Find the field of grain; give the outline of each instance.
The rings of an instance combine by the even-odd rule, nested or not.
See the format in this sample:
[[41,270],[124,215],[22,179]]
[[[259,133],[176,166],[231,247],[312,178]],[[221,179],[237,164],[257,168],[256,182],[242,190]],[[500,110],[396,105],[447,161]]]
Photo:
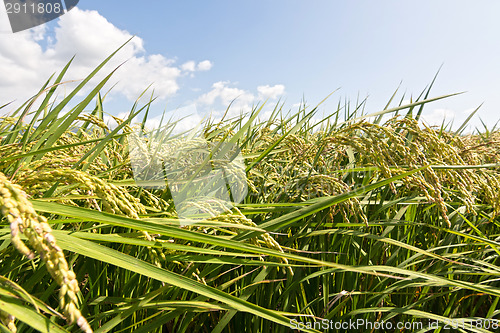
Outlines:
[[[315,107],[286,112],[279,104],[269,119],[259,116],[264,105],[256,106],[250,114],[230,119],[206,121],[200,133],[202,139],[212,144],[229,143],[238,146],[244,159],[244,169],[235,171],[246,175],[246,194],[241,203],[214,212],[217,201],[200,208],[207,217],[186,225],[178,215],[170,188],[137,186],[129,155],[130,134],[143,130],[151,102],[133,104],[127,119],[116,119],[119,125],[109,128],[103,120],[106,112],[100,90],[109,78],[101,82],[84,98],[76,94],[88,85],[93,73],[63,99],[56,98],[67,67],[39,90],[38,94],[15,111],[5,104],[0,110],[9,115],[0,118],[0,203],[2,215],[0,226],[0,311],[2,332],[71,332],[81,330],[88,332],[232,332],[347,331],[339,325],[350,321],[365,322],[353,331],[418,332],[439,331],[447,325],[460,332],[495,332],[499,326],[500,270],[500,132],[490,128],[464,135],[465,124],[453,132],[447,127],[429,128],[418,122],[425,104],[451,96],[429,97],[429,88],[413,103],[387,109],[370,118],[345,103],[320,122],[315,117]],[[161,129],[166,148],[175,139],[170,122]]]

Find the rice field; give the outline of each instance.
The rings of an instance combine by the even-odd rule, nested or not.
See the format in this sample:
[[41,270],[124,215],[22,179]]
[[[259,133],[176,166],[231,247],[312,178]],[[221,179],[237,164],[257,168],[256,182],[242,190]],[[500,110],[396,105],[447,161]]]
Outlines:
[[[162,128],[148,132],[144,125],[153,99],[132,105],[125,120],[116,118],[117,126],[110,127],[103,121],[106,114],[102,89],[111,76],[98,83],[86,97],[78,96],[109,58],[64,98],[56,98],[70,63],[18,109],[3,104],[0,111],[9,115],[0,118],[0,202],[2,217],[0,224],[0,329],[4,332],[284,332],[296,331],[313,332],[437,332],[449,330],[460,332],[496,332],[500,326],[500,265],[500,131],[486,128],[465,135],[466,122],[455,131],[445,126],[430,128],[418,121],[425,105],[454,94],[430,98],[431,85],[413,103],[404,105],[391,98],[385,109],[375,114],[364,114],[363,105],[340,104],[328,117],[318,121],[315,107],[288,111],[278,104],[268,119],[259,115],[266,105],[257,105],[249,114],[221,120],[207,119],[196,137],[184,138],[177,151],[199,139],[210,145],[236,145],[244,161],[243,167],[224,170],[243,177],[244,195],[230,206],[218,199],[205,201],[205,205],[191,203],[202,218],[187,222],[176,207],[175,194],[181,192],[171,181],[165,186],[139,186],[131,160],[130,140],[135,132],[143,133],[146,146],[158,135],[162,143],[148,153],[150,158],[168,158],[168,148],[182,137],[174,132],[175,122],[165,123]],[[237,187],[223,188],[234,197]],[[211,156],[205,163],[219,163]],[[228,154],[217,156],[232,161]],[[180,173],[189,167],[181,164]]]

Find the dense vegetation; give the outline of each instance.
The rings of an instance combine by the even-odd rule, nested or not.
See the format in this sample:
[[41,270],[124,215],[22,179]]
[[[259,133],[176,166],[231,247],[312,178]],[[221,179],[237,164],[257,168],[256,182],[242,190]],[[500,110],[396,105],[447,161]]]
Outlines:
[[[500,134],[488,128],[473,135],[463,135],[465,124],[455,132],[445,127],[431,129],[417,122],[425,104],[447,96],[428,98],[430,87],[413,103],[390,108],[369,117],[361,113],[362,105],[341,105],[323,120],[313,119],[316,109],[285,113],[278,104],[269,120],[258,117],[263,105],[244,116],[220,121],[208,120],[200,132],[207,142],[230,142],[239,146],[245,159],[248,191],[244,201],[219,216],[206,207],[207,219],[182,227],[169,188],[146,188],[135,185],[129,157],[128,134],[145,127],[132,121],[138,116],[145,120],[152,101],[132,106],[129,116],[110,129],[105,123],[101,89],[111,76],[99,83],[87,96],[74,104],[77,95],[107,60],[64,99],[55,98],[68,66],[56,77],[50,79],[33,99],[0,120],[0,202],[2,213],[0,228],[0,330],[56,332],[78,331],[77,325],[89,332],[287,332],[300,326],[306,331],[326,331],[324,325],[359,320],[386,324],[380,331],[435,331],[427,325],[460,324],[456,331],[495,332],[494,322],[473,320],[499,318],[500,190]],[[421,327],[395,329],[397,322],[425,324]],[[164,125],[162,133],[171,133],[174,122]],[[372,331],[363,325],[355,331]]]

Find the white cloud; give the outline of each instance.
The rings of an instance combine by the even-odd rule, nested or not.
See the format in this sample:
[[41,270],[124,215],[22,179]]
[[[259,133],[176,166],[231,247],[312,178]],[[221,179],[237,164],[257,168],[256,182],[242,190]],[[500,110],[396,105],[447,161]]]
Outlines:
[[[47,30],[45,25],[16,34],[8,33],[0,33],[0,104],[17,99],[18,102],[23,102],[37,92],[44,82],[55,72],[59,72],[72,57],[76,56],[65,78],[73,80],[82,80],[101,62],[132,36],[129,32],[119,29],[96,11],[90,11],[74,8],[59,19],[52,35]],[[175,66],[175,60],[167,58],[160,54],[147,55],[142,38],[135,37],[121,49],[101,71],[87,88],[90,88],[121,64],[124,63],[113,75],[107,87],[117,83],[111,94],[121,93],[131,100],[135,100],[152,83],[156,94],[160,99],[173,95],[179,90],[178,79],[184,70],[207,70],[212,64],[207,60],[200,63],[188,62],[180,66]],[[5,12],[0,11],[0,31],[8,29],[8,20]],[[77,83],[63,86],[62,93],[68,93]],[[41,45],[46,45],[44,50]]]
[[272,86],[267,85],[263,86],[258,86],[257,89],[259,93],[259,99],[275,99],[284,94],[285,90],[285,86],[280,84]]
[[[0,34],[0,105],[15,99],[20,104],[37,92],[45,81],[54,73],[58,73],[75,54],[76,56],[63,80],[82,80],[100,63],[132,36],[129,32],[119,29],[96,11],[89,11],[75,8],[57,20],[55,28],[50,30],[44,25],[17,34],[7,33]],[[107,99],[108,101],[120,93],[130,100],[135,100],[152,83],[156,94],[160,99],[174,95],[180,90],[179,79],[186,75],[192,76],[197,72],[210,70],[214,64],[209,60],[198,61],[191,60],[178,64],[173,60],[159,54],[147,54],[143,41],[140,37],[135,37],[120,50],[90,83],[81,94],[86,93],[114,69],[122,65],[113,75],[104,90],[116,84]],[[227,81],[219,81],[212,85],[211,90],[195,99],[194,103],[199,107],[200,113],[195,111],[178,125],[180,129],[188,129],[201,120],[200,114],[210,111],[219,116],[232,103],[229,116],[250,111],[253,104],[268,99],[273,100],[284,94],[285,86],[278,84],[273,86],[267,85],[258,86],[255,91],[244,90]],[[9,31],[7,16],[5,12],[0,11],[0,31]],[[79,82],[73,82],[62,85],[59,90],[60,95],[68,94]],[[148,120],[148,125],[154,127],[161,117],[156,117]],[[111,127],[114,121],[108,117]]]
[[39,41],[43,40],[47,30],[45,25],[40,25],[30,29],[29,33],[30,32],[33,39],[33,40],[38,41]]
[[12,30],[9,24],[9,22],[6,10],[3,9],[5,8],[0,8],[0,33],[3,34],[11,34],[12,32]]
[[213,65],[209,60],[200,61],[197,65],[196,62],[191,60],[181,65],[181,69],[185,72],[194,73],[192,72],[199,71],[207,71],[211,69]]
[[231,110],[232,116],[234,112],[239,115],[240,111],[247,112],[251,110],[251,104],[255,101],[255,96],[251,93],[247,91],[234,87],[229,86],[230,82],[224,81],[220,81],[212,84],[212,90],[204,94],[198,98],[198,102],[202,104],[208,105],[212,105],[218,100],[223,108],[225,108],[232,104]]
[[228,104],[237,98],[241,102],[252,102],[255,98],[251,93],[234,87],[229,87],[230,82],[224,81],[220,81],[213,84],[211,91],[203,95],[199,98],[200,102],[210,105],[214,103],[216,99],[220,99],[222,104]]
[[258,102],[263,102],[263,99],[275,99],[285,91],[285,86],[281,85],[269,86],[258,86],[257,89],[258,94],[255,94],[249,91],[237,88],[230,81],[220,81],[213,84],[211,90],[198,98],[197,103],[204,105],[212,106],[219,102],[220,108],[225,109],[232,103],[229,116],[234,116],[240,114],[241,111],[245,112],[249,112],[254,104]]
[[454,120],[456,115],[456,112],[452,110],[446,109],[435,109],[430,113],[428,114],[424,113],[422,114],[421,119],[424,123],[430,126],[440,126],[443,124],[443,120],[445,125]]
[[187,71],[188,71],[192,72],[196,70],[196,63],[193,61],[188,61],[181,66],[182,70]]
[[197,68],[200,71],[206,71],[210,70],[213,66],[213,63],[208,60],[205,60],[198,63]]

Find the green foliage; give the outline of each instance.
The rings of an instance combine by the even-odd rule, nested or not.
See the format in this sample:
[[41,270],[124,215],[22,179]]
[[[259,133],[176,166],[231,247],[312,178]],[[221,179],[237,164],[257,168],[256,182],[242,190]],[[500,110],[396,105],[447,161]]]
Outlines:
[[[136,101],[127,117],[111,129],[104,122],[105,109],[100,91],[111,73],[67,113],[63,113],[108,59],[61,102],[55,96],[70,63],[53,82],[51,77],[37,95],[0,122],[0,172],[6,176],[4,187],[12,183],[25,191],[39,217],[48,224],[79,284],[78,298],[80,311],[95,332],[289,332],[291,323],[304,322],[304,331],[319,331],[322,320],[421,323],[435,322],[441,327],[448,323],[466,323],[457,331],[488,332],[496,329],[472,325],[473,320],[499,319],[500,189],[500,134],[494,130],[474,135],[462,135],[465,124],[456,132],[422,126],[417,123],[425,104],[451,95],[429,98],[429,88],[412,104],[394,106],[370,115],[362,114],[363,102],[353,109],[348,102],[320,121],[314,118],[317,109],[307,110],[304,106],[294,113],[284,114],[278,104],[269,119],[258,118],[262,105],[245,116],[219,121],[207,120],[201,132],[207,141],[237,144],[245,157],[249,192],[244,201],[226,213],[182,227],[168,189],[145,189],[135,185],[127,149],[127,135],[135,129],[144,129],[146,116],[141,124],[131,123],[140,112],[148,113],[153,97],[142,106]],[[58,285],[36,247],[34,260],[23,256],[13,245],[8,203],[2,198],[4,216],[0,225],[0,308],[2,332],[16,326],[19,332],[66,332],[76,329],[75,324],[65,320]],[[163,126],[164,133],[171,133],[174,122]],[[85,110],[93,100],[97,103],[93,110]],[[20,237],[24,243],[33,246],[24,235]]]

